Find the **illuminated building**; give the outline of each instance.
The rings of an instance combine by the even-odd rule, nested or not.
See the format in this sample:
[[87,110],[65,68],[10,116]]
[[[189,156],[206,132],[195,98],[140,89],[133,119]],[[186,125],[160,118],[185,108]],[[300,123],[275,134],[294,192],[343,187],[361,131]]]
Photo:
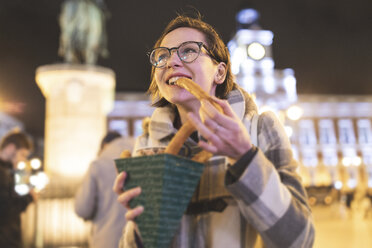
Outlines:
[[358,186],[363,189],[372,188],[372,131],[371,127],[372,109],[372,96],[360,96],[344,95],[340,96],[332,95],[299,95],[297,105],[304,111],[301,119],[295,121],[287,119],[285,124],[294,130],[291,140],[302,166],[304,166],[308,172],[306,182],[309,186],[332,185],[337,189],[345,191],[355,190]]
[[297,100],[296,87],[296,81],[293,70],[288,68],[283,70],[274,69],[274,61],[272,57],[272,50],[271,46],[273,41],[274,34],[268,30],[262,30],[258,24],[259,14],[256,10],[250,8],[246,8],[239,11],[236,16],[238,27],[234,37],[227,44],[231,55],[232,71],[236,78],[238,84],[250,93],[255,95],[257,104],[261,110],[265,110],[269,109],[278,113],[286,109]]
[[150,101],[148,96],[144,93],[116,93],[114,106],[113,110],[109,113],[108,118],[108,122],[107,126],[109,130],[116,131],[127,137],[131,136],[136,137],[142,134],[142,122],[145,117],[151,116],[154,109],[153,107],[150,107]]

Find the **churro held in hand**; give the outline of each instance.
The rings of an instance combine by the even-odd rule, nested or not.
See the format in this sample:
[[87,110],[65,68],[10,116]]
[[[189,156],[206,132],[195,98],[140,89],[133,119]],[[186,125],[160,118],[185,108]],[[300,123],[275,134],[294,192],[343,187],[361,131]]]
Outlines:
[[185,89],[191,93],[193,95],[200,101],[205,100],[209,101],[219,112],[223,113],[223,111],[220,105],[214,101],[212,97],[207,93],[197,84],[190,79],[182,77],[183,78],[179,78],[175,83],[176,85],[181,87]]
[[[197,84],[190,79],[182,77],[178,79],[175,83],[176,85],[185,89],[195,96],[199,101],[208,100],[219,112],[224,113],[220,105],[214,101],[212,97],[207,93]],[[165,152],[167,153],[176,155],[182,146],[185,140],[196,130],[189,120],[180,128],[177,134],[179,136],[172,139]],[[202,163],[206,162],[213,154],[206,151],[202,151],[196,155],[192,159],[195,161]]]

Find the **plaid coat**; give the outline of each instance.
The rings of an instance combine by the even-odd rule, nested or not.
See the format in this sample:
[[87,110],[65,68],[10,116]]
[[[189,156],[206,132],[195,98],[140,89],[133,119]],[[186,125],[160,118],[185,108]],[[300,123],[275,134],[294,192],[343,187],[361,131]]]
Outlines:
[[[305,191],[296,172],[297,162],[293,159],[290,143],[281,124],[273,113],[265,112],[259,116],[257,130],[258,150],[246,166],[240,177],[232,183],[226,181],[227,162],[225,157],[215,155],[206,165],[198,187],[192,199],[188,209],[197,210],[184,214],[178,231],[173,239],[171,247],[190,248],[199,248],[208,247],[219,248],[266,247],[295,247],[312,247],[314,236],[314,229],[311,212],[307,202]],[[173,126],[175,112],[169,107],[155,109],[149,127],[149,132],[138,138],[134,151],[134,155],[142,155],[166,146],[177,130]],[[239,90],[235,90],[230,93],[228,100],[235,112],[242,120],[250,133],[252,116],[257,113],[255,105],[249,96]],[[125,228],[120,246],[125,248],[132,247],[139,247],[135,244],[133,232],[137,225],[130,221]],[[201,150],[195,141],[189,138],[181,151],[182,155],[191,157]]]

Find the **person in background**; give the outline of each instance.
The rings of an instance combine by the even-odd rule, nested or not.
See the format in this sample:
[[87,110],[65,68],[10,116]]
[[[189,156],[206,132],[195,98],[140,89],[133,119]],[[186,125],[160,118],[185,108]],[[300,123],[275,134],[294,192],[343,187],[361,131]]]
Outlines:
[[14,172],[18,163],[22,161],[26,161],[30,153],[33,148],[33,144],[30,138],[23,132],[11,132],[4,136],[0,143],[0,247],[13,247],[11,248],[23,247],[21,228],[21,213],[26,210],[26,209],[29,204],[37,199],[37,194],[31,189],[29,193],[21,196],[15,192],[15,177]]
[[[190,154],[182,154],[190,158],[203,149],[215,155],[206,164],[199,183],[171,243],[169,247],[178,248],[203,247],[207,248],[260,247],[312,247],[314,239],[314,228],[311,211],[307,201],[307,195],[296,172],[298,164],[293,158],[290,142],[281,124],[274,113],[266,112],[259,115],[252,97],[235,83],[231,70],[230,56],[226,46],[213,27],[203,21],[198,17],[194,18],[180,15],[171,21],[160,36],[149,56],[152,66],[151,83],[149,91],[153,97],[153,105],[157,107],[152,114],[148,133],[138,139],[133,155],[141,154],[141,150],[167,145],[172,137],[187,120],[191,121],[197,130],[186,142]],[[135,224],[135,218],[147,210],[140,206],[130,209],[128,202],[142,193],[140,187],[122,191],[127,174],[123,172],[117,176],[113,189],[119,194],[118,199],[128,210],[126,216],[127,222],[120,245],[125,248],[142,247],[141,232]],[[222,109],[222,114],[208,101],[199,101],[193,94],[173,83],[181,77],[189,78],[207,92]],[[252,119],[258,117],[257,132],[253,133],[251,126]],[[259,141],[253,145],[251,138],[256,133]]]
[[75,196],[75,211],[77,215],[85,220],[92,220],[92,233],[89,241],[90,247],[101,248],[117,248],[125,221],[125,214],[126,210],[117,202],[116,195],[112,190],[112,185],[116,176],[116,171],[114,159],[119,158],[120,154],[123,150],[132,150],[133,146],[133,139],[122,137],[118,132],[110,131],[106,135],[102,140],[98,157],[91,164]]

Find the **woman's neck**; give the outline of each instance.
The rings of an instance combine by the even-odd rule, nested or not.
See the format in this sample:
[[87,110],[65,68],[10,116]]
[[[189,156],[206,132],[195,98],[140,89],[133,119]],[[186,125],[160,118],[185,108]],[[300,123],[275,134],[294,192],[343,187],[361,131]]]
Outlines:
[[[176,105],[178,113],[178,115],[180,119],[180,123],[181,125],[185,123],[188,119],[187,115],[189,112],[193,112],[196,116],[199,116],[200,103],[199,102],[196,104],[192,105],[192,107],[188,107],[177,105]],[[180,128],[178,127],[176,126],[176,128]]]

